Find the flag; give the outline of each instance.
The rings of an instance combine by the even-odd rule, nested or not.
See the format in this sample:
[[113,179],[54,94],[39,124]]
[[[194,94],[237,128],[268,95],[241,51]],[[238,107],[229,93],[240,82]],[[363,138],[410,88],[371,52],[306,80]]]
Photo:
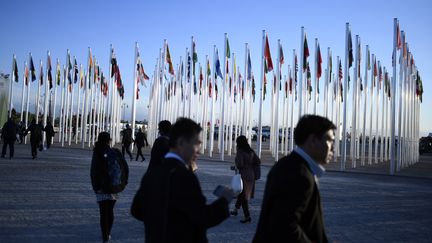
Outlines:
[[402,47],[401,32],[400,33],[399,22],[397,25],[397,50],[400,50]]
[[195,65],[198,60],[198,57],[195,44],[195,41],[193,41],[192,46],[192,50],[193,48],[192,53],[193,69],[193,74],[195,74]]
[[16,82],[18,82],[18,69],[15,55],[14,54],[13,61],[13,80]]
[[295,53],[294,60],[295,64],[294,71],[293,77],[294,75],[294,80],[297,86],[297,78],[298,66],[297,53]]
[[211,73],[211,69],[209,60],[207,60],[207,74],[210,78]]
[[360,91],[363,91],[363,85],[361,76],[360,72],[361,74],[361,45],[359,40],[358,43],[358,47],[357,45],[358,50],[358,54],[357,59],[358,59],[357,70],[357,77],[359,78],[360,82]]
[[329,79],[329,83],[331,83],[332,71],[332,55],[330,51],[328,60],[329,64],[328,62],[329,66],[329,77],[328,75]]
[[229,41],[227,37],[226,40],[226,57],[229,58],[230,58],[230,52],[231,54],[230,50]]
[[341,100],[343,103],[343,83],[342,81],[343,75],[341,61],[340,59],[339,61],[339,82],[340,90],[339,88],[340,92]]
[[40,65],[40,73],[39,78],[40,86],[44,85],[43,84],[43,67],[44,66]]
[[222,80],[223,76],[221,71],[221,67],[218,55],[218,50],[216,50],[216,68],[215,77],[216,79],[218,75]]
[[173,64],[172,62],[170,53],[168,44],[167,43],[166,50],[166,62],[168,63],[169,67],[169,73],[172,75],[174,75],[174,69]]
[[191,58],[188,51],[187,58],[187,80],[189,81],[191,70]]
[[57,59],[56,72],[56,84],[59,85],[60,85],[61,77],[61,70],[60,65]]
[[348,53],[348,61],[349,67],[348,65],[349,69],[352,65],[353,61],[353,50],[352,43],[351,32],[349,29],[348,38],[348,48],[347,46],[348,50],[347,49]]
[[279,45],[279,52],[280,64],[284,64],[284,57],[282,45]]
[[367,61],[366,66],[367,64],[367,70],[370,70],[371,68],[370,52],[369,48],[368,47],[367,52],[367,58],[366,63]]
[[199,82],[199,90],[201,96],[201,94],[203,80],[204,79],[203,74],[202,68],[200,65],[200,69]]
[[52,77],[52,68],[50,55],[48,55],[47,64],[47,77],[49,84],[49,89],[52,89],[53,85],[52,80],[53,82]]
[[215,98],[217,102],[218,93],[218,89],[217,82],[215,82]]
[[266,90],[267,79],[265,73],[264,75],[263,90],[263,102],[265,100]]
[[422,101],[423,87],[421,78],[419,73],[417,70],[416,75],[416,94],[419,98],[422,103]]
[[75,84],[78,80],[79,71],[76,59],[74,56],[74,67],[73,65],[74,73],[74,82]]
[[307,89],[309,93],[309,100],[311,100],[312,87],[311,78],[311,74],[309,62],[307,62],[307,71],[306,75],[307,79]]
[[248,68],[247,80],[251,80],[252,78],[252,71],[251,62],[250,51],[248,48],[248,54],[247,58],[248,58],[247,62]]
[[24,81],[26,86],[28,86],[29,72],[27,65],[26,63],[25,67],[24,76]]
[[255,93],[256,95],[255,88],[255,82],[253,74],[252,77],[252,86],[251,84],[252,88],[251,90],[253,101],[254,103],[255,101]]
[[288,96],[288,91],[289,87],[288,89],[289,84],[288,86],[288,80],[286,80],[285,83],[285,98],[289,97]]
[[343,73],[342,69],[341,60],[339,60],[339,80],[342,80],[343,78]]
[[266,35],[266,40],[264,53],[265,63],[265,73],[267,73],[273,70],[273,64],[272,62],[270,50],[269,46],[268,35]]
[[84,79],[85,81],[84,77],[85,78],[84,76],[84,72],[82,68],[82,67],[81,65],[80,72],[80,87],[81,89],[84,85]]
[[316,62],[317,60],[316,66],[317,64],[317,79],[319,80],[322,74],[322,68],[321,66],[322,62],[322,58],[320,50],[320,46],[318,43],[317,52],[317,58]]
[[31,55],[30,58],[30,68],[31,78],[32,82],[36,80],[36,74],[34,65],[33,60]]
[[307,59],[309,56],[310,55],[308,47],[306,33],[304,37],[304,41],[303,50],[304,50],[303,57],[303,72],[306,72],[307,66]]

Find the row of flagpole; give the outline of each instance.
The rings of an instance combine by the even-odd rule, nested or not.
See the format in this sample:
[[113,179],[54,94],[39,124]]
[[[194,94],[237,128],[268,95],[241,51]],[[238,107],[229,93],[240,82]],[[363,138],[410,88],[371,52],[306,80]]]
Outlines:
[[[249,46],[245,44],[244,76],[236,62],[236,54],[230,50],[228,35],[224,35],[223,65],[221,65],[217,46],[213,47],[213,62],[207,55],[203,63],[198,62],[195,40],[192,36],[190,50],[186,48],[185,58],[181,58],[175,70],[166,39],[159,53],[150,87],[148,125],[149,140],[153,141],[157,135],[157,123],[162,120],[174,122],[177,117],[186,116],[201,124],[203,145],[201,152],[213,156],[216,148],[221,160],[225,160],[225,153],[231,157],[234,145],[233,140],[239,135],[246,135],[251,143],[252,137],[252,126],[257,125],[257,154],[262,157],[263,115],[270,118],[270,153],[276,162],[281,154],[287,154],[294,149],[293,132],[295,123],[304,114],[319,114],[327,117],[336,123],[335,161],[340,161],[340,169],[345,170],[349,160],[354,169],[359,161],[361,166],[390,161],[390,174],[418,161],[418,146],[420,105],[422,93],[421,80],[406,42],[405,33],[399,30],[399,22],[394,19],[394,48],[392,58],[393,73],[392,78],[366,44],[364,76],[361,75],[361,44],[359,36],[355,36],[355,47],[352,43],[350,24],[346,24],[344,63],[340,57],[336,58],[337,72],[332,71],[333,61],[331,48],[327,48],[327,67],[324,71],[323,111],[318,112],[317,105],[320,101],[319,83],[322,75],[322,59],[319,41],[315,37],[315,48],[313,78],[308,58],[310,54],[305,29],[301,27],[300,59],[301,63],[298,69],[297,52],[294,48],[292,66],[288,65],[286,74],[282,75],[285,62],[281,40],[277,42],[276,70],[273,70],[268,34],[263,30],[261,62],[258,124],[253,123],[255,95],[255,83]],[[43,113],[43,124],[46,125],[48,117],[56,118],[57,86],[60,86],[59,142],[64,146],[65,141],[71,146],[73,129],[78,132],[74,143],[81,141],[82,147],[94,144],[95,138],[100,131],[108,131],[112,133],[114,144],[120,141],[121,117],[121,104],[125,93],[114,49],[110,46],[109,81],[106,81],[90,48],[86,68],[78,67],[75,57],[73,67],[68,49],[62,76],[58,58],[56,70],[56,85],[52,85],[50,52],[47,56],[43,109],[40,109],[41,88],[44,80],[43,69],[41,60],[35,114]],[[140,90],[139,85],[150,79],[145,73],[139,52],[138,42],[135,44],[131,122],[134,136],[137,104]],[[27,87],[26,123],[27,127],[30,91],[29,72],[33,82],[36,78],[32,57],[30,53],[30,69],[25,62],[22,90],[21,110],[24,111],[25,91]],[[267,92],[267,80],[273,80],[270,104],[270,109],[264,108],[264,102]],[[18,82],[18,70],[15,54],[12,66],[12,80]],[[54,107],[50,104],[52,87],[54,87]],[[12,109],[12,84],[10,90],[10,116]],[[399,75],[396,64],[397,54],[399,54]],[[348,117],[348,102],[351,106],[351,117]],[[354,63],[353,75],[349,74]],[[199,74],[195,73],[197,62]],[[74,85],[79,78],[80,85]],[[217,93],[220,86],[222,94]],[[284,86],[285,96],[281,91]],[[396,97],[400,100],[397,106]]]

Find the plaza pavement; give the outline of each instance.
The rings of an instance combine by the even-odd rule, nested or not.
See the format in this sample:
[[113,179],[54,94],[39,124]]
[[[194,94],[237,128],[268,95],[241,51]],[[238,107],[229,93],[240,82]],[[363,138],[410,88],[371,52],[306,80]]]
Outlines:
[[[92,153],[90,149],[60,147],[56,144],[49,150],[40,152],[36,160],[31,159],[29,145],[16,145],[16,156],[12,160],[0,158],[0,243],[15,242],[101,242],[100,235],[98,207],[91,187],[89,172]],[[387,165],[383,163],[378,165],[361,167],[343,172],[337,171],[338,166],[330,164],[328,172],[321,178],[319,183],[327,232],[332,239],[338,242],[432,242],[432,155],[421,156],[419,163],[392,176],[387,175]],[[115,219],[112,232],[113,242],[143,242],[144,236],[142,224],[130,216],[129,211],[131,202],[140,180],[147,167],[149,158],[149,150],[145,149],[146,162],[130,162],[130,183],[115,205]],[[273,163],[272,159],[265,159],[262,171],[263,178],[257,182],[255,198],[250,201],[252,223],[245,225],[238,223],[242,216],[241,210],[238,216],[229,218],[220,225],[208,230],[209,242],[251,242],[257,223],[267,173]],[[232,163],[232,157],[227,156],[227,162],[218,161],[215,157],[202,156],[198,164],[198,175],[204,193],[209,203],[215,199],[211,192],[219,184],[229,184],[233,173],[229,168]]]

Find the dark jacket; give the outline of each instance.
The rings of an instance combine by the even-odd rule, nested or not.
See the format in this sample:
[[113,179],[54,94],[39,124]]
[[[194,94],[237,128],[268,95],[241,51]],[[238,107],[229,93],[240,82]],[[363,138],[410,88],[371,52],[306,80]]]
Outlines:
[[145,146],[147,141],[146,142],[145,134],[143,132],[139,132],[136,134],[135,141],[135,145],[139,148]]
[[46,136],[49,137],[53,137],[55,134],[54,129],[52,125],[53,124],[47,124],[44,129],[46,133]]
[[14,142],[16,139],[17,130],[17,126],[14,121],[10,120],[7,120],[9,121],[5,122],[2,128],[2,133],[1,135],[5,142],[6,141],[10,141]]
[[149,164],[148,169],[149,170],[155,166],[159,165],[161,164],[164,157],[169,151],[169,138],[165,136],[159,136],[155,141],[152,147],[151,152],[151,156]]
[[242,150],[238,149],[237,152],[235,159],[235,164],[238,169],[242,179],[243,183],[243,189],[245,193],[245,197],[247,200],[251,199],[254,194],[255,183],[255,179],[253,163],[253,159],[254,153],[253,151],[249,152],[246,152]]
[[254,243],[265,242],[328,242],[324,226],[320,197],[319,191],[315,182],[314,177],[306,161],[295,152],[279,160],[268,173],[261,212],[255,236],[253,240]]
[[104,193],[108,193],[110,190],[109,178],[108,173],[108,166],[107,161],[104,156],[109,149],[110,149],[108,145],[103,147],[95,148],[93,152],[93,154],[91,164],[91,170],[90,172],[92,187],[95,192],[101,190],[103,194]]
[[30,142],[33,144],[39,144],[42,140],[42,131],[44,131],[44,127],[39,123],[37,124],[32,122],[25,132],[25,135],[27,135],[29,131],[30,133]]
[[202,193],[198,179],[194,173],[190,170],[180,161],[170,158],[164,160],[162,165],[156,167],[145,174],[141,184],[144,196],[143,200],[145,233],[146,243],[163,242],[186,242],[190,243],[199,242],[207,242],[206,232],[208,228],[218,225],[229,216],[228,202],[224,198],[220,198],[207,206],[206,199]]
[[131,144],[133,142],[132,135],[132,130],[131,128],[127,128],[122,131],[123,138],[122,136],[122,143],[125,144]]

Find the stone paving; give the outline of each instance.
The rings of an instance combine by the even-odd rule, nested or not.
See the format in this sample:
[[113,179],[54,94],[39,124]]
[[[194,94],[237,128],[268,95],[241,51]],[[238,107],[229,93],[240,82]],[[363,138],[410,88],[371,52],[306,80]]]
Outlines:
[[[91,153],[89,149],[55,147],[40,153],[37,160],[30,160],[30,145],[17,145],[15,159],[0,159],[0,242],[100,242],[99,215],[94,194],[91,189],[89,172]],[[402,171],[397,177],[378,173],[368,173],[368,169],[362,169],[361,173],[329,171],[319,180],[327,232],[332,239],[338,242],[432,242],[432,156],[421,156],[421,163]],[[147,161],[143,163],[132,161],[130,165],[130,183],[115,205],[115,220],[112,233],[113,242],[143,242],[144,236],[142,224],[130,216],[129,211],[131,201],[141,178],[147,167],[148,151],[146,149]],[[220,225],[208,230],[209,242],[251,242],[259,215],[265,182],[265,177],[272,163],[267,163],[263,167],[263,178],[257,182],[255,198],[251,200],[252,223],[245,225],[238,223],[242,216],[242,212],[236,217],[231,217]],[[198,174],[204,194],[209,202],[215,199],[211,192],[219,184],[228,184],[234,172],[229,169],[231,162],[221,162],[204,156],[198,163],[199,167]]]

